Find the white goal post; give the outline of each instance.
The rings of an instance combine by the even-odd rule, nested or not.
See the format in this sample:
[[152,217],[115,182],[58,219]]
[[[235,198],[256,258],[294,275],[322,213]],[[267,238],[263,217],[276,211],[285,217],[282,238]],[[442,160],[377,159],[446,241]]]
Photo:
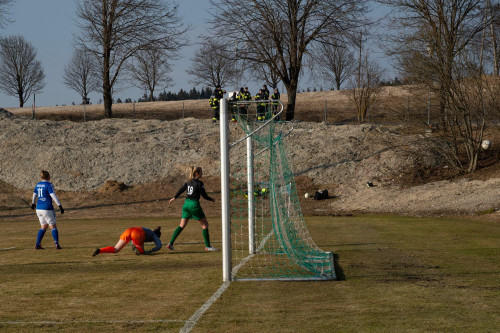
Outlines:
[[[284,140],[293,129],[293,123],[279,121],[279,116],[283,109],[282,101],[251,101],[229,102],[225,99],[220,99],[220,106],[221,216],[222,220],[222,247],[223,281],[280,280],[334,280],[335,276],[333,253],[322,251],[314,242],[308,231],[302,214],[291,167],[288,161],[286,147]],[[237,123],[229,125],[229,113]],[[246,141],[246,148],[238,144]],[[286,127],[292,128],[285,132]]]

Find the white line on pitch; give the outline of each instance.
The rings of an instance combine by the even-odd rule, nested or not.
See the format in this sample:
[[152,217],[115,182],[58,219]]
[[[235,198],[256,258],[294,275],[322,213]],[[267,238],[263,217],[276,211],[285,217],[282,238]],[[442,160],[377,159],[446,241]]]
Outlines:
[[5,251],[17,248],[15,247],[8,247],[10,248],[6,248],[0,249],[0,251]]
[[230,282],[225,281],[219,288],[194,314],[187,320],[185,324],[179,332],[182,333],[186,333],[190,332],[197,322],[201,317],[210,307],[222,294],[229,286]]
[[[178,333],[189,333],[193,328],[201,317],[210,307],[224,292],[229,286],[231,282],[225,281],[219,288],[199,309],[188,319],[183,327]],[[255,254],[251,254],[243,259],[238,265],[234,267],[232,271],[232,275],[235,276],[238,270],[250,260]],[[256,251],[260,251],[271,235],[272,235],[273,231],[271,231],[262,241],[260,245]]]
[[123,320],[82,320],[60,321],[12,321],[0,322],[0,324],[8,325],[59,325],[81,323],[101,323],[118,324],[122,323],[129,324],[157,323],[167,323],[186,322],[183,320],[170,320],[166,319],[164,320],[158,319],[160,320],[129,320],[131,321]]

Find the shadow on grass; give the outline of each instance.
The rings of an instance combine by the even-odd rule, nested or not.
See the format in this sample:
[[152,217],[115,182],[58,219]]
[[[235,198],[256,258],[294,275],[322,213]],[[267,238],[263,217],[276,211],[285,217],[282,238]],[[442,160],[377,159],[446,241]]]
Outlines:
[[340,265],[339,260],[339,255],[336,253],[333,254],[334,260],[334,267],[336,275],[336,280],[339,281],[345,281],[346,279],[343,269]]
[[[147,200],[137,201],[132,201],[115,203],[111,203],[91,205],[76,207],[72,207],[65,210],[66,211],[73,211],[93,209],[98,208],[118,206],[126,206],[136,204],[140,204],[156,202],[165,202],[171,199],[169,198],[162,198],[158,199]],[[33,212],[23,214],[16,214],[6,215],[0,216],[0,219],[18,217],[23,217],[37,215]],[[29,208],[23,207],[15,207],[15,208],[8,209],[12,211],[15,210],[24,210]],[[56,211],[57,213],[57,208]]]

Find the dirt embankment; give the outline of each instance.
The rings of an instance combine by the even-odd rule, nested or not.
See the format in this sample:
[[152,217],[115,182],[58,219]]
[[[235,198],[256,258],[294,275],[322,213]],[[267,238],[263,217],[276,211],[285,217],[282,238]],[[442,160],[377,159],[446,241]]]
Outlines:
[[[0,157],[1,217],[27,216],[32,188],[37,183],[40,169],[50,170],[58,194],[65,203],[69,217],[100,217],[117,215],[128,216],[177,216],[179,207],[168,207],[166,200],[172,196],[185,179],[186,168],[191,165],[203,166],[207,189],[219,199],[219,127],[206,119],[188,118],[174,121],[115,119],[79,123],[64,121],[33,120],[0,112]],[[287,139],[302,206],[305,214],[343,214],[355,212],[420,215],[437,214],[472,214],[500,208],[500,175],[497,164],[487,176],[477,179],[464,178],[418,184],[411,182],[424,169],[438,170],[446,167],[444,163],[426,150],[426,138],[423,134],[403,135],[400,126],[358,125],[345,125],[337,126],[320,123],[295,123],[295,129]],[[307,200],[302,195],[325,187],[334,198],[322,201]],[[207,214],[217,215],[220,210],[219,205],[206,203]],[[231,130],[236,131],[236,124],[231,124]],[[373,187],[367,187],[367,182],[373,182]]]

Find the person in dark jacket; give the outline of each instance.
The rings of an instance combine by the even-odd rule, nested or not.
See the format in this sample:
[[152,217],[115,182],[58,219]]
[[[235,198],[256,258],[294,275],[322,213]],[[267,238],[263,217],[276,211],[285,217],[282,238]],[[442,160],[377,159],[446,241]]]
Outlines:
[[[240,90],[239,94],[237,96],[238,101],[248,101],[252,100],[252,97],[247,87],[243,88],[243,86]],[[246,118],[248,111],[249,104],[242,104],[240,105],[239,106],[239,112],[242,117]]]
[[222,89],[220,85],[217,85],[213,95],[210,99],[209,102],[213,110],[213,116],[212,120],[214,123],[219,120],[220,116],[220,101],[223,97],[226,92],[226,91]]
[[[274,117],[277,113],[277,110],[279,105],[280,95],[278,88],[274,88],[274,91],[272,95],[271,94],[272,106],[272,111]],[[277,121],[279,121],[280,120],[280,116],[278,116],[274,119]]]
[[265,119],[266,106],[267,104],[268,103],[264,102],[265,98],[261,88],[258,94],[257,93],[254,99],[256,100],[254,101],[258,101],[256,108],[257,108],[257,112],[256,110],[257,116],[257,120],[260,121],[264,121]]

